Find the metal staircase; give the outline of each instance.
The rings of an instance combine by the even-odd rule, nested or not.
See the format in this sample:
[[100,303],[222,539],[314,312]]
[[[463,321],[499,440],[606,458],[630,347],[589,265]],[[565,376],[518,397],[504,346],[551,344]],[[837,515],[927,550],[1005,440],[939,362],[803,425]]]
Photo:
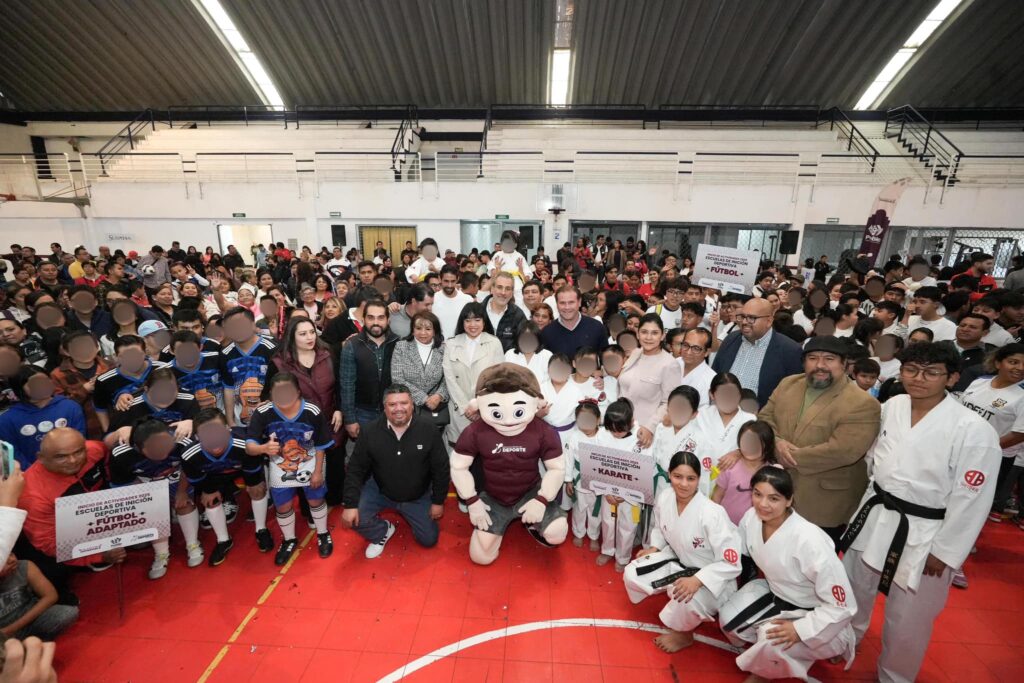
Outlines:
[[889,110],[886,115],[885,126],[885,137],[893,140],[923,165],[932,178],[946,187],[953,187],[958,181],[957,175],[961,160],[964,156],[963,152],[926,118],[909,104]]

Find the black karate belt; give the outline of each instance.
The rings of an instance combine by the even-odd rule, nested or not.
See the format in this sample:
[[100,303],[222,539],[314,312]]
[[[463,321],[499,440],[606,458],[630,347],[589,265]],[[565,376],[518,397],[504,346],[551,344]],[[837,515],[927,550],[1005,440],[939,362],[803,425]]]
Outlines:
[[785,611],[800,610],[810,610],[814,608],[805,608],[788,602],[769,592],[759,598],[742,610],[732,619],[721,627],[723,631],[737,632],[750,626],[756,621],[760,621],[774,617]]
[[684,578],[692,576],[699,572],[699,568],[682,566],[676,559],[666,559],[638,568],[636,571],[638,577],[652,573],[665,566],[674,563],[680,566],[681,570],[662,578],[651,582],[652,588],[661,588],[671,584],[680,578]]
[[878,591],[884,595],[888,594],[909,535],[909,522],[908,515],[931,520],[944,520],[946,510],[926,507],[903,500],[882,490],[877,483],[873,483],[875,495],[867,500],[847,528],[839,543],[839,551],[845,553],[862,530],[873,507],[881,503],[886,509],[897,511],[900,515],[899,523],[888,550],[883,567],[878,587]]

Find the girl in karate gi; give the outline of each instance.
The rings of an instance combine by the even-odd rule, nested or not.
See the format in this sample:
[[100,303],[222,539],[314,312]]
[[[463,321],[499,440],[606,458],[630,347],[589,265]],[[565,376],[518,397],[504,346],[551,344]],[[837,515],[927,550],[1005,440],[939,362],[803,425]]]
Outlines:
[[404,272],[409,283],[415,284],[423,281],[430,272],[440,273],[445,264],[444,260],[440,257],[437,242],[432,238],[424,238],[419,247],[420,255]]
[[[621,347],[615,344],[612,344],[605,348],[601,355],[601,368],[603,375],[604,387],[604,391],[606,398],[609,402],[619,397],[618,378],[626,359],[626,353]],[[614,316],[619,318],[621,321],[621,316]]]
[[[602,497],[601,510],[601,553],[595,561],[599,566],[603,566],[615,558],[615,571],[622,572],[631,559],[644,506],[631,503],[620,497],[608,494]],[[650,456],[650,450],[641,448],[638,442],[634,424],[632,403],[627,399],[618,399],[609,405],[605,412],[604,422],[605,434],[604,445],[612,448],[640,453]]]
[[655,500],[669,481],[669,465],[672,458],[677,452],[684,451],[696,453],[700,442],[700,432],[697,426],[698,409],[700,398],[699,392],[691,386],[682,385],[672,390],[668,397],[666,419],[656,428],[651,448],[657,467],[655,481]]
[[660,619],[671,631],[654,639],[656,646],[668,653],[674,653],[693,644],[693,632],[700,623],[714,620],[720,608],[736,591],[736,578],[740,572],[740,539],[736,528],[729,520],[725,510],[699,493],[700,467],[698,458],[692,452],[680,451],[673,455],[669,464],[670,486],[658,495],[654,508],[654,523],[649,544],[625,570],[624,581],[630,599],[636,604],[649,595],[665,592],[670,598],[660,614]]
[[730,373],[722,373],[715,376],[710,385],[710,392],[711,405],[700,412],[698,419],[698,425],[703,437],[700,448],[696,453],[701,460],[702,469],[701,482],[701,493],[710,497],[713,480],[718,476],[717,463],[722,456],[738,448],[738,430],[746,423],[755,420],[756,416],[739,408],[742,387],[737,377]]
[[538,414],[559,433],[564,450],[571,431],[575,425],[575,411],[580,401],[586,397],[575,382],[571,379],[572,363],[565,354],[557,353],[552,355],[548,363],[547,379],[540,383],[542,395],[547,404]]
[[574,384],[584,397],[597,401],[603,411],[616,397],[609,396],[603,381],[598,379],[598,370],[600,366],[598,352],[593,348],[584,346],[578,349],[574,358],[574,373],[570,381]]
[[752,674],[746,681],[752,683],[781,678],[808,680],[808,671],[815,661],[840,656],[850,664],[854,658],[855,637],[850,623],[857,610],[853,592],[842,564],[836,555],[834,541],[819,528],[803,518],[792,509],[794,491],[791,476],[783,469],[766,465],[751,478],[753,507],[744,515],[738,527],[745,551],[762,571],[765,578],[751,581],[738,590],[720,610],[719,619],[723,631],[734,644],[753,643],[735,659],[739,668]]
[[575,410],[576,422],[575,429],[571,430],[564,452],[565,460],[565,495],[572,504],[572,520],[573,546],[582,547],[584,535],[590,538],[589,549],[595,552],[601,549],[598,542],[601,526],[600,506],[594,493],[580,486],[581,477],[580,462],[580,446],[589,443],[599,443],[605,440],[605,432],[600,426],[600,411],[596,402],[584,401],[578,404]]

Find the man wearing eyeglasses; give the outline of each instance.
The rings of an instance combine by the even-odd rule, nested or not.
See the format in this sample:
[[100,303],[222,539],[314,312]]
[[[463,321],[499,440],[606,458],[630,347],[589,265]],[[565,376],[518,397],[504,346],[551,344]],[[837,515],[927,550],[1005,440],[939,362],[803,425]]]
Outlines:
[[765,299],[751,298],[733,318],[740,329],[729,334],[721,343],[712,366],[716,373],[730,372],[738,378],[743,388],[752,390],[757,394],[759,406],[765,405],[774,390],[785,377],[802,372],[801,346],[787,337],[773,332],[773,305]]
[[697,390],[700,396],[699,409],[708,406],[710,402],[710,385],[716,373],[706,361],[710,353],[712,344],[712,337],[711,332],[704,328],[696,328],[688,331],[681,339],[677,338],[675,344],[679,345],[680,354],[677,360],[682,368],[683,379],[681,384],[690,386]]
[[961,566],[970,552],[987,517],[992,502],[1002,453],[997,433],[988,422],[946,392],[957,381],[960,358],[949,344],[924,342],[907,347],[901,354],[900,378],[907,394],[890,398],[882,409],[880,434],[866,456],[871,472],[871,481],[840,545],[858,609],[852,623],[858,642],[863,638],[871,620],[877,590],[886,595],[881,654],[877,662],[877,679],[884,682],[915,680],[928,647],[933,624],[946,602],[955,569]]

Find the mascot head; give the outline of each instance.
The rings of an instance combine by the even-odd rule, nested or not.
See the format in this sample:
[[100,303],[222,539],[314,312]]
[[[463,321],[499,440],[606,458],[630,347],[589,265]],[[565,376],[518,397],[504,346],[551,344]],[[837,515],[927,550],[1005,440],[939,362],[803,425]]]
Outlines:
[[503,436],[514,436],[522,433],[538,412],[542,395],[536,378],[531,371],[524,367],[510,363],[502,363],[482,371],[477,383],[476,394],[477,406],[481,419]]

